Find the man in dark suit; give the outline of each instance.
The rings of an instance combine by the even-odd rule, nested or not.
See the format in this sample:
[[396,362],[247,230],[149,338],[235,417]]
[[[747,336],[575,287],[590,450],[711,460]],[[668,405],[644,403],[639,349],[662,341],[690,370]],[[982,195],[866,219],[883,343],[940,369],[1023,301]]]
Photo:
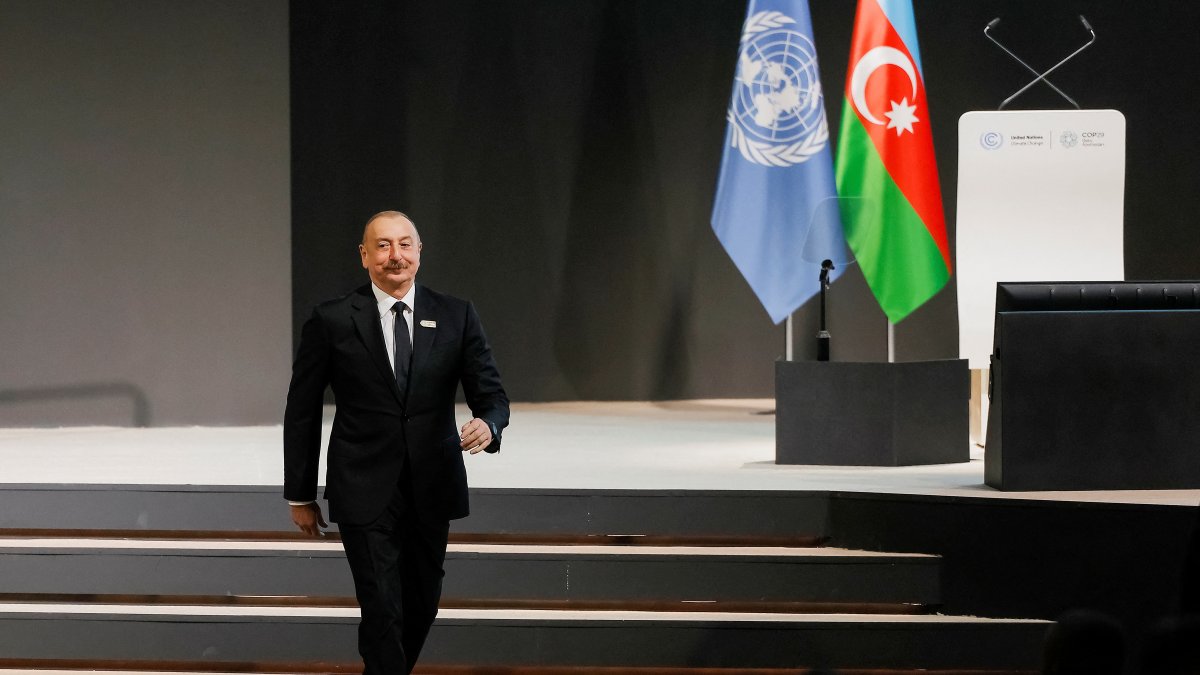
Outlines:
[[[359,254],[372,282],[339,299],[318,305],[304,326],[293,369],[284,422],[285,488],[293,521],[304,532],[318,537],[326,524],[316,499],[324,390],[331,386],[337,406],[328,445],[326,492],[331,520],[339,524],[361,611],[359,646],[367,675],[410,673],[437,613],[450,520],[468,515],[467,481],[462,453],[496,452],[509,417],[508,400],[473,304],[415,284],[422,245],[414,223],[402,213],[390,211],[373,216],[365,227]],[[454,415],[455,396],[460,382],[473,418],[458,429]]]

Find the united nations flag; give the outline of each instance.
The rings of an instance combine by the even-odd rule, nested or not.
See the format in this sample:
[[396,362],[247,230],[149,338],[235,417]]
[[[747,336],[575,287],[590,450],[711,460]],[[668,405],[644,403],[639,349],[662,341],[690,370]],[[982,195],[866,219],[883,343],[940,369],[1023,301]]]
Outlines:
[[837,259],[844,249],[828,140],[828,129],[807,0],[751,0],[741,37],[731,99],[727,115],[728,126],[712,218],[714,232],[775,323],[779,323],[819,291],[818,272],[822,259]]

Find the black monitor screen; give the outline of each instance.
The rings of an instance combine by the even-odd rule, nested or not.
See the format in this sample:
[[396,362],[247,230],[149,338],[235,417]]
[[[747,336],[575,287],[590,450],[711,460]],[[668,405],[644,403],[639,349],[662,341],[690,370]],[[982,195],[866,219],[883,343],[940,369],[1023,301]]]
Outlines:
[[1023,311],[1084,311],[1200,309],[1200,281],[1157,281],[1153,282],[1116,281],[1112,282],[1001,282],[997,284],[996,312]]

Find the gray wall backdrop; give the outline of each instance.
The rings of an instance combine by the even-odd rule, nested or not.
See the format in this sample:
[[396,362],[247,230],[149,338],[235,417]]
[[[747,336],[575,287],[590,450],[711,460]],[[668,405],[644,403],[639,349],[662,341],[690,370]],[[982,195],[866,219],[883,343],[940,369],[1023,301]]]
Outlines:
[[247,424],[276,422],[281,411],[290,361],[290,250],[288,75],[288,6],[284,0],[169,2],[154,0],[0,1],[0,318],[0,426],[103,424]]

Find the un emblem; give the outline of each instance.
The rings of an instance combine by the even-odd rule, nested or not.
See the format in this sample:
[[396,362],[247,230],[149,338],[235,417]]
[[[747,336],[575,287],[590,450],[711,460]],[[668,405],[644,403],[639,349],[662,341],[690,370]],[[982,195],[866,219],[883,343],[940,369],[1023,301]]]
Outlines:
[[787,26],[796,21],[781,12],[758,12],[747,19],[742,36],[737,75],[731,105],[727,115],[732,133],[731,142],[747,160],[764,166],[785,167],[803,162],[822,150],[828,142],[828,128],[823,105],[823,96],[817,70],[816,50],[812,40]]

